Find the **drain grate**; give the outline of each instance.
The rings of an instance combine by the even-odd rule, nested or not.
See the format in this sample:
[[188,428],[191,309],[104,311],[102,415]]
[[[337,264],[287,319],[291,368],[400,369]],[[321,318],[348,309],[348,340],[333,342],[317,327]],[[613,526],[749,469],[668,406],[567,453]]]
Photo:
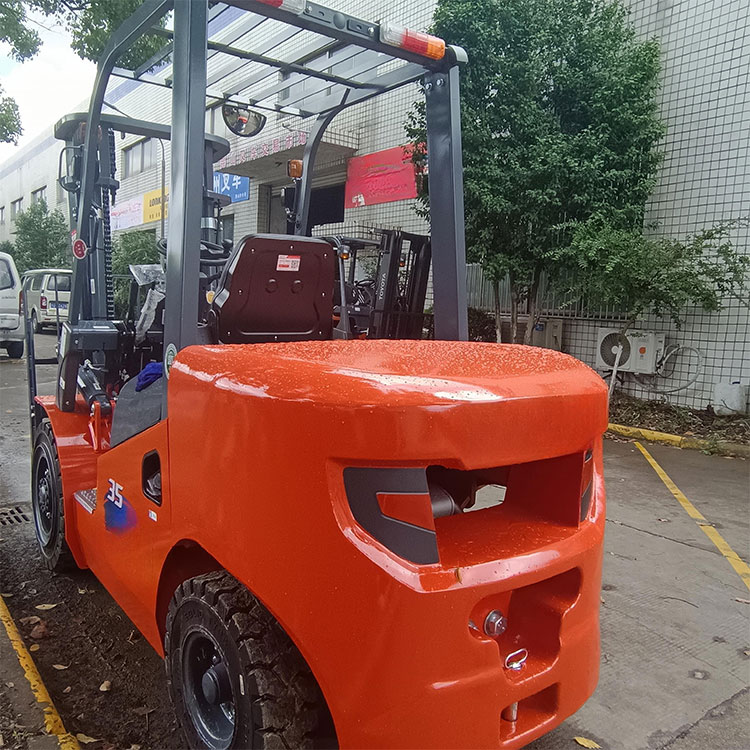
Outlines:
[[22,523],[31,521],[31,517],[29,509],[23,506],[18,505],[14,506],[0,508],[0,527],[22,524]]

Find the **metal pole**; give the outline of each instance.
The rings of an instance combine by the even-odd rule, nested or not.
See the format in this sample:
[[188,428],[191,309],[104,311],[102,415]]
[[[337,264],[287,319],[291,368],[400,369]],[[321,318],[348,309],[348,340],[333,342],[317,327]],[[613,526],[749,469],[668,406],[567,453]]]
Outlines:
[[433,260],[433,275],[435,339],[468,340],[468,330],[466,284],[466,265],[459,85],[459,67],[454,65],[447,72],[431,73],[425,76],[425,82],[431,237]]
[[[166,304],[164,361],[167,374],[177,351],[197,341],[200,246],[203,193],[205,107],[208,0],[193,0],[189,2],[176,2],[174,10],[174,72],[172,106],[172,127],[171,194],[172,214],[167,242]],[[163,413],[166,413],[166,388]]]
[[165,199],[166,177],[165,147],[162,139],[158,139],[161,149],[161,200],[160,204],[161,208],[160,223],[160,239],[165,238],[165,220],[166,206]]
[[[303,171],[302,176],[298,184],[295,199],[295,234],[299,235],[310,236],[312,230],[309,214],[314,165],[318,149],[327,128],[336,115],[340,112],[342,108],[338,108],[328,113],[317,117],[311,128],[311,132],[306,144],[303,157]],[[342,105],[346,100],[348,93],[347,91],[342,99]]]

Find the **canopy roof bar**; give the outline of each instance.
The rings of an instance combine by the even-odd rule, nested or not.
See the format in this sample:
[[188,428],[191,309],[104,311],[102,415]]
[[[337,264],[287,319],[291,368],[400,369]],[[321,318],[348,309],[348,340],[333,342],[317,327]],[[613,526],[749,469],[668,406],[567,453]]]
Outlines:
[[[282,44],[301,32],[295,28],[284,28],[281,32],[275,35],[260,46],[256,53],[260,55],[265,55],[276,47]],[[244,59],[236,59],[210,75],[207,82],[209,87],[248,64]],[[244,34],[239,37],[228,42],[228,44],[235,44]],[[225,54],[233,55],[232,51]],[[265,21],[269,19],[262,18],[261,20]],[[272,70],[266,73],[271,74]]]
[[[278,61],[283,65],[287,66],[291,65],[300,66],[308,60],[314,59],[321,55],[326,54],[330,51],[340,48],[341,44],[338,42],[328,40],[321,46],[319,37],[317,37],[307,45],[296,51],[297,55],[293,60],[287,61]],[[243,79],[242,87],[247,88],[275,74],[277,69],[269,70],[264,68]],[[250,63],[242,62],[235,70],[250,65]],[[222,76],[215,79],[214,83],[221,80],[226,76]],[[261,50],[264,52],[270,51],[268,50]],[[279,69],[284,71],[284,67]]]
[[[143,74],[149,71],[154,67],[172,55],[174,47],[173,42],[170,42],[155,53],[146,61],[135,69],[134,73],[136,79],[140,78]],[[213,7],[209,11],[209,24],[218,18],[229,9],[230,5],[222,4]],[[261,22],[266,19],[260,18]]]
[[[286,80],[260,92],[249,100],[258,103],[263,102],[275,95],[288,90],[291,96],[284,103],[290,106],[309,99],[316,94],[329,87],[326,83],[315,82],[311,87],[300,86],[304,81],[304,77],[300,76],[293,81]],[[361,51],[352,58],[357,64],[351,72],[354,77],[377,68],[386,62],[379,53],[368,51]],[[359,88],[381,88],[372,80],[367,83],[353,82],[344,85],[345,89]],[[299,86],[298,94],[291,90],[295,85]],[[365,59],[358,60],[360,56]]]
[[[416,81],[429,72],[446,71],[457,62],[456,50],[448,46],[444,59],[437,60],[380,41],[380,26],[309,1],[299,15],[259,0],[225,0],[209,8],[207,54],[219,63],[207,71],[206,107],[225,101],[266,111],[304,117],[323,115],[365,100],[376,94]],[[172,54],[174,49],[174,31],[152,23],[144,33],[166,37],[170,42],[134,71],[115,68],[112,75],[168,88],[172,86],[171,75],[165,73],[148,75],[149,71]],[[211,24],[228,10],[233,10],[231,26],[225,23],[214,38],[210,38]],[[270,24],[266,33],[248,35],[264,23]],[[386,74],[377,74],[384,65],[388,65]],[[235,18],[238,11],[245,11],[239,19]]]
[[[209,48],[249,61],[263,64],[282,71],[292,73],[298,76],[297,80],[307,77],[320,79],[327,82],[340,84],[355,88],[362,87],[359,83],[334,74],[316,70],[294,62],[285,62],[262,55],[241,50],[215,42],[209,42]],[[241,91],[249,87],[245,80]],[[273,70],[269,73],[264,73],[264,77],[272,76]],[[327,44],[322,49],[330,48],[331,44]]]
[[[223,0],[228,4],[266,16],[343,42],[378,51],[387,51],[390,56],[418,64],[429,70],[443,70],[447,67],[446,60],[435,60],[398,47],[386,45],[380,41],[380,27],[378,23],[372,23],[332,9],[308,0],[304,11],[299,15],[256,0]],[[338,26],[343,18],[343,27]]]
[[[137,80],[141,83],[155,86],[161,88],[168,89],[172,89],[171,83],[165,80],[161,80],[156,78],[144,78],[136,79],[133,71],[121,68],[114,68],[111,75],[128,80]],[[277,104],[273,106],[263,105],[258,104],[256,108],[276,113],[280,113],[298,117],[308,117],[314,115],[314,112],[309,112],[298,109]],[[207,108],[218,102],[227,102],[238,105],[247,105],[246,100],[228,98],[223,92],[214,89],[208,90],[207,88],[206,92]]]
[[[420,65],[411,63],[394,70],[380,75],[374,78],[372,87],[358,90],[353,92],[349,89],[345,89],[338,103],[330,103],[331,96],[326,94],[319,94],[305,103],[305,107],[310,113],[321,115],[363,102],[387,90],[392,90],[419,80],[424,76],[424,68]],[[252,106],[260,107],[260,104]]]
[[[315,78],[332,83],[340,84],[350,88],[362,88],[367,86],[354,78],[361,73],[369,71],[372,66],[363,68],[372,62],[373,57],[377,59],[375,66],[381,65],[389,60],[378,53],[354,47],[344,47],[329,57],[319,58],[312,61],[299,72],[293,73],[283,80],[265,89],[252,94],[252,99],[259,102],[264,101],[274,95],[280,94],[304,83],[307,78]],[[324,71],[326,68],[332,70],[337,65],[350,60],[360,62],[359,66],[348,72],[349,78]],[[245,81],[240,85],[226,91],[230,95],[239,95],[251,88]],[[304,96],[297,99],[308,97],[327,87],[325,83],[312,88],[304,87]],[[359,56],[364,59],[355,60]]]

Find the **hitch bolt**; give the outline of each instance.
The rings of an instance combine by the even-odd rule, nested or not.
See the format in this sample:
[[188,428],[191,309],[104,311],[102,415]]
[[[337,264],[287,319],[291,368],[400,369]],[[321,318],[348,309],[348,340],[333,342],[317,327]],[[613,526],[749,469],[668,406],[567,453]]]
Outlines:
[[484,621],[484,633],[490,637],[497,637],[501,635],[506,631],[508,623],[507,618],[498,610],[492,610],[487,615]]

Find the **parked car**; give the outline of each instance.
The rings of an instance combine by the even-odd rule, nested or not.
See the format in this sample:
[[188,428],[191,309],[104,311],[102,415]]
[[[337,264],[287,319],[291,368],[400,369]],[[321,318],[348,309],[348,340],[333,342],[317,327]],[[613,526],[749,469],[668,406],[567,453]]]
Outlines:
[[0,346],[6,349],[9,357],[16,359],[22,357],[24,350],[25,331],[21,308],[21,302],[22,284],[13,259],[9,254],[0,252]]
[[34,332],[39,334],[45,325],[54,325],[65,322],[68,317],[68,308],[70,297],[72,271],[68,269],[35,269],[24,273],[24,280],[30,280],[26,285],[26,299],[28,312]]

